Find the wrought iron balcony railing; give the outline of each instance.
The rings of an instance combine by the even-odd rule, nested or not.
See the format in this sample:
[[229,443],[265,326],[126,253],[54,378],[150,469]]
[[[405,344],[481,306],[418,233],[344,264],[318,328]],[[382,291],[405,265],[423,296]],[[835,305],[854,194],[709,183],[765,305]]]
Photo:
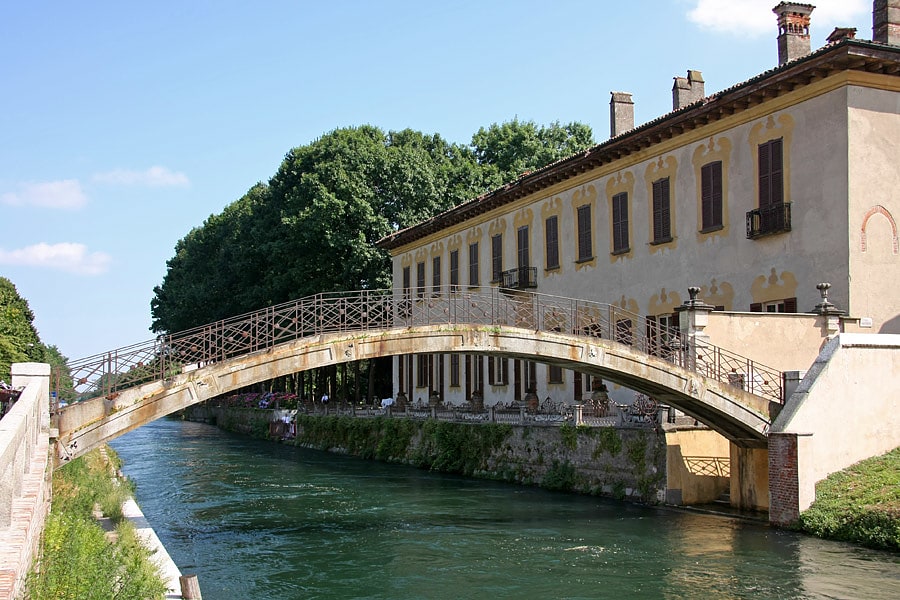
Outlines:
[[755,209],[746,213],[746,227],[748,239],[753,239],[772,234],[791,231],[791,203],[788,202]]
[[507,288],[520,289],[537,288],[537,267],[518,267],[513,269],[508,270],[501,272],[501,286]]

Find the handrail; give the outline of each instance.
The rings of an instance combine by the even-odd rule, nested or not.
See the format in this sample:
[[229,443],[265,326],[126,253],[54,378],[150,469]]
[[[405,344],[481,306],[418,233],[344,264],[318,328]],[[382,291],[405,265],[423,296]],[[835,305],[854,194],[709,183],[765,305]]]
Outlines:
[[465,291],[450,285],[438,288],[365,290],[316,294],[95,355],[67,363],[76,392],[83,397],[109,396],[123,389],[252,352],[267,350],[281,343],[323,334],[445,324],[519,328],[610,340],[769,399],[781,402],[781,372],[714,346],[691,347],[678,330],[610,304],[518,290],[509,294],[502,288],[491,288],[489,292]]

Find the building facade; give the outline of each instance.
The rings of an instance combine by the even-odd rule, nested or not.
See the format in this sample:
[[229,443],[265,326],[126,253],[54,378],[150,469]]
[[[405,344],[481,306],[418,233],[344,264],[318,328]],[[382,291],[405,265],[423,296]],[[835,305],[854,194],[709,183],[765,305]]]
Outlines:
[[[432,293],[463,293],[496,287],[593,300],[625,309],[664,327],[678,327],[677,307],[687,300],[687,287],[700,286],[699,299],[724,311],[809,312],[822,300],[816,284],[831,282],[829,300],[854,317],[870,333],[900,333],[900,251],[897,222],[900,217],[900,42],[897,38],[898,5],[894,0],[876,0],[873,18],[875,41],[856,40],[852,29],[835,30],[825,47],[810,53],[808,26],[813,6],[783,2],[775,8],[779,27],[779,67],[707,97],[698,70],[674,79],[672,112],[635,129],[630,94],[613,91],[610,105],[612,138],[585,152],[553,164],[380,241],[392,254],[394,287],[416,297]],[[394,358],[394,392],[403,391],[412,402],[436,392],[442,401],[462,404],[479,392],[487,404],[522,400],[527,390],[557,400],[580,400],[598,383],[581,374],[534,362],[473,355],[415,355]],[[621,401],[628,401],[627,390],[609,390]]]

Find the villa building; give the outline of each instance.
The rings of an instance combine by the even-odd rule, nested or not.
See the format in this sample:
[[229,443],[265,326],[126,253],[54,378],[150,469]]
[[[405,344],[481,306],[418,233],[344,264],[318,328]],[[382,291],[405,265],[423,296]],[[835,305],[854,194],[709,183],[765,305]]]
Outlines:
[[[872,42],[855,38],[855,29],[837,28],[824,47],[811,52],[809,33],[812,5],[783,2],[777,6],[779,65],[749,80],[708,96],[699,70],[674,79],[672,112],[635,128],[631,94],[613,91],[610,103],[611,138],[584,152],[564,159],[380,241],[392,254],[394,286],[419,299],[427,294],[464,293],[498,287],[511,294],[521,290],[609,303],[664,327],[678,327],[678,308],[687,298],[688,286],[700,287],[699,299],[719,310],[737,312],[810,312],[821,299],[817,283],[831,282],[829,300],[858,321],[861,332],[900,333],[900,240],[896,224],[900,214],[900,0],[875,0]],[[486,404],[521,400],[528,390],[557,399],[578,400],[591,389],[590,377],[549,365],[494,357],[425,354],[394,358],[394,391],[404,391],[410,400],[425,398],[435,389],[443,401],[459,404],[482,392]],[[613,389],[625,402],[627,390]]]

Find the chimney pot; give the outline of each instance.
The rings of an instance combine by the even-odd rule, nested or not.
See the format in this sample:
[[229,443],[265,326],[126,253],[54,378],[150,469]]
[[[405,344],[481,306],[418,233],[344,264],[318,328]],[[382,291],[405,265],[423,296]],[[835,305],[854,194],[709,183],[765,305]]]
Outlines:
[[844,39],[855,39],[857,28],[844,28],[836,27],[832,33],[826,38],[826,43],[833,43],[838,42]]
[[777,20],[779,32],[778,41],[779,66],[806,55],[810,53],[811,47],[809,31],[810,21],[810,15],[814,9],[814,5],[789,2],[781,2],[771,10],[778,16]]
[[627,92],[611,92],[610,109],[610,138],[615,137],[630,130],[634,129],[634,105],[631,94]]

